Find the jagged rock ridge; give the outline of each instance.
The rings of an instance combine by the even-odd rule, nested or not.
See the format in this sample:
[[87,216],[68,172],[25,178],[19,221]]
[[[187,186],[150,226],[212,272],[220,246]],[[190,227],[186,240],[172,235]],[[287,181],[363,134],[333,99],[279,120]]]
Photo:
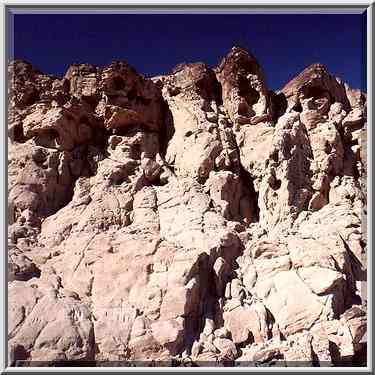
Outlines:
[[363,224],[366,201],[366,95],[349,87],[319,64],[311,65],[277,93],[269,90],[257,59],[242,48],[234,47],[214,71],[202,63],[179,65],[171,74],[147,80],[125,62],[115,62],[104,68],[83,64],[71,65],[63,79],[45,75],[23,61],[14,61],[9,67],[9,295],[9,361],[50,361],[55,364],[112,361],[161,361],[169,365],[219,364],[248,366],[276,361],[286,366],[326,366],[362,361],[366,346],[366,239]]

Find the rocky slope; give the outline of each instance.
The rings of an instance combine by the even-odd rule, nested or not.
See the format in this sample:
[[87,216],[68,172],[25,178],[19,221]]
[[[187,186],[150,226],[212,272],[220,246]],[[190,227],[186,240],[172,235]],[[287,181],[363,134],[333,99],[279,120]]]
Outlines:
[[46,75],[21,60],[9,65],[9,210],[9,361],[12,366],[19,361],[50,361],[51,365],[92,363],[99,366],[107,361],[133,361],[138,364],[181,365],[233,365],[325,366],[366,363],[366,234],[364,229],[366,210],[366,95],[350,88],[319,64],[310,66],[278,92],[270,91],[256,58],[243,49],[234,47],[215,70],[202,63],[178,65],[171,74],[146,80],[125,62],[114,62],[103,69],[89,64],[72,65],[62,79]]

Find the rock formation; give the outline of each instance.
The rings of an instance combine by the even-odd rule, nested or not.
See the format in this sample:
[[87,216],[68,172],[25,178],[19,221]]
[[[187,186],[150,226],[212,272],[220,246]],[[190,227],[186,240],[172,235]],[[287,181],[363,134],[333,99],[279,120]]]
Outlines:
[[9,64],[8,170],[9,365],[35,365],[39,360],[57,366],[69,363],[101,366],[111,360],[120,366],[129,361],[139,365],[188,366],[227,365],[335,366],[345,363],[365,365],[367,315],[366,272],[366,95],[349,87],[319,64],[310,66],[278,92],[270,91],[256,58],[243,49],[234,47],[215,70],[202,63],[179,65],[168,75],[146,79],[124,62],[115,62],[104,68],[83,64],[71,65],[63,79],[46,75],[21,60]]

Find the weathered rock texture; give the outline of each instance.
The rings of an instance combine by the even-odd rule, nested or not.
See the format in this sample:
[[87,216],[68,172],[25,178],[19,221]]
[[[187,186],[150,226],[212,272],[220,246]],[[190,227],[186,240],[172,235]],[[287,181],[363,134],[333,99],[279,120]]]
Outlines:
[[113,361],[137,361],[141,364],[196,365],[218,364],[248,366],[278,362],[283,366],[327,366],[358,362],[366,347],[366,237],[364,229],[366,206],[366,94],[351,89],[319,64],[310,66],[278,92],[269,91],[259,62],[244,49],[234,47],[215,70],[202,63],[178,65],[171,74],[150,79],[144,78],[125,62],[114,62],[105,69],[86,64],[71,66],[63,79],[42,74],[27,63],[15,60],[9,67],[9,296],[9,363],[43,361],[54,364]]

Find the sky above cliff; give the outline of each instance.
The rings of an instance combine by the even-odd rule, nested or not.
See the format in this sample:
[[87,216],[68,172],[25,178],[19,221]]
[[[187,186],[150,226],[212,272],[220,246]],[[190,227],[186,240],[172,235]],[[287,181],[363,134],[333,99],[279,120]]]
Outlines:
[[233,45],[240,45],[250,50],[257,58],[264,70],[269,88],[274,89],[282,88],[288,81],[310,64],[318,62],[323,63],[331,73],[342,78],[354,88],[365,88],[365,17],[361,15],[337,14],[253,15],[235,15],[153,14],[79,14],[14,15],[14,58],[26,60],[45,73],[62,76],[70,64],[86,62],[103,66],[114,60],[126,60],[139,72],[147,76],[152,76],[168,73],[177,63],[202,61],[213,67],[217,65]]

